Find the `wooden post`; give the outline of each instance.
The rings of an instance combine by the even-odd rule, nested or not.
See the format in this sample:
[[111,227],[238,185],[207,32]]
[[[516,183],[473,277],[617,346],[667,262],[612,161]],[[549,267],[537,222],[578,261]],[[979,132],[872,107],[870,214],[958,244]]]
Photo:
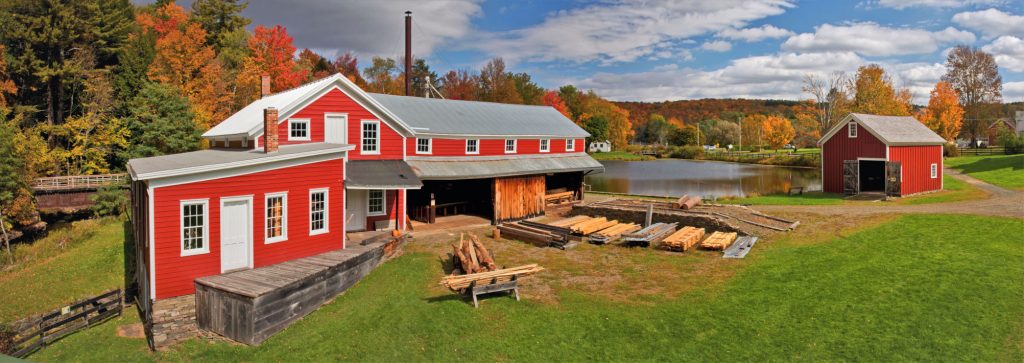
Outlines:
[[651,225],[652,223],[653,215],[653,211],[654,207],[653,204],[649,204],[648,209],[646,213],[645,222],[644,226],[645,228]]
[[494,178],[492,181],[492,193],[493,213],[494,217],[492,223],[496,225],[500,222],[501,210],[501,202],[500,204],[501,194],[498,178]]
[[583,201],[584,197],[585,187],[585,177],[583,173],[584,172],[580,172],[580,178],[579,189],[577,195],[579,201]]
[[430,193],[430,202],[427,219],[428,219],[428,223],[432,224],[435,223],[436,213],[436,205],[434,193]]

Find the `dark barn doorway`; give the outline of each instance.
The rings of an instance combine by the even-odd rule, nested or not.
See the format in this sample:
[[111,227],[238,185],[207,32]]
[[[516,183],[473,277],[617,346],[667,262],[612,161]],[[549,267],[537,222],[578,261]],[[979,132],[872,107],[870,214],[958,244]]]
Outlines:
[[[460,214],[475,215],[489,219],[493,218],[493,202],[492,193],[493,179],[470,179],[466,180],[423,180],[423,187],[418,190],[411,190],[407,191],[408,209],[411,219],[427,223],[434,223],[430,218]],[[434,212],[430,213],[431,198],[433,198],[434,206]]]
[[881,192],[885,191],[885,161],[879,160],[859,160],[859,176],[860,192]]

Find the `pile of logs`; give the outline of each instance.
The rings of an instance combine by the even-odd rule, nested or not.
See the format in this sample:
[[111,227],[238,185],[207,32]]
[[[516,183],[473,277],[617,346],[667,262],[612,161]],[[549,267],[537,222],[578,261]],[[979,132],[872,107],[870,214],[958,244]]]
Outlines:
[[680,209],[687,210],[691,209],[701,203],[701,198],[694,196],[684,195],[679,198],[675,204],[676,208]]
[[619,238],[622,234],[636,232],[642,228],[640,225],[631,223],[620,223],[592,234],[589,237],[589,242],[596,244],[607,244]]
[[734,232],[714,232],[700,244],[702,248],[716,250],[723,250],[729,247],[737,238],[738,234]]
[[688,250],[701,241],[705,234],[705,229],[686,226],[661,241],[661,247],[673,251],[683,252]]
[[489,283],[490,284],[510,281],[514,276],[516,278],[533,274],[545,270],[536,264],[532,264],[522,266],[464,275],[450,275],[446,276],[442,279],[441,284],[454,291],[462,291],[475,284]]
[[471,274],[496,270],[497,266],[491,254],[479,240],[475,234],[469,233],[470,241],[466,241],[463,234],[460,234],[459,246],[452,245],[454,252],[453,254],[455,266],[461,269],[464,274]]
[[548,194],[545,195],[545,202],[548,204],[560,204],[572,201],[575,197],[574,192],[569,191],[563,192]]
[[627,244],[631,246],[638,246],[647,247],[664,239],[676,231],[678,223],[655,223],[639,231],[633,233],[623,234],[622,237]]

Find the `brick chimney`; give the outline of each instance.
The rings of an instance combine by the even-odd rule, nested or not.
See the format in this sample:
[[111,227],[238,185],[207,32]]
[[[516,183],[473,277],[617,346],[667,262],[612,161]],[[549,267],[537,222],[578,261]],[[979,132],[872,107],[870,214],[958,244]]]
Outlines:
[[269,75],[262,75],[261,78],[261,98],[265,97],[271,94],[271,80]]
[[264,153],[271,153],[279,151],[278,134],[278,113],[277,109],[273,107],[269,107],[264,110]]

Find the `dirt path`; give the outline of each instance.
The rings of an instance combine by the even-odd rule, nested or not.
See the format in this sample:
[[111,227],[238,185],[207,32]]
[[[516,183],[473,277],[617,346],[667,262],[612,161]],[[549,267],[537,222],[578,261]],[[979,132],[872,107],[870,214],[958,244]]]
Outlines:
[[810,213],[840,216],[853,216],[898,213],[957,213],[1024,218],[1024,192],[1009,190],[985,182],[959,172],[955,170],[945,169],[946,174],[984,190],[990,194],[990,198],[957,202],[916,205],[877,205],[809,206],[754,206],[753,208],[766,212],[791,212]]

